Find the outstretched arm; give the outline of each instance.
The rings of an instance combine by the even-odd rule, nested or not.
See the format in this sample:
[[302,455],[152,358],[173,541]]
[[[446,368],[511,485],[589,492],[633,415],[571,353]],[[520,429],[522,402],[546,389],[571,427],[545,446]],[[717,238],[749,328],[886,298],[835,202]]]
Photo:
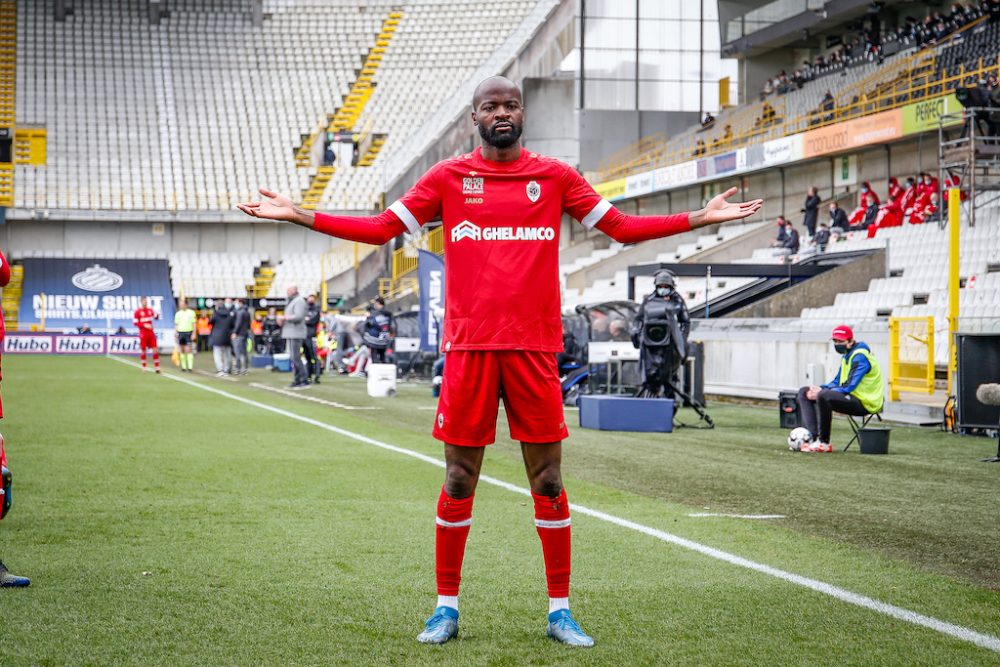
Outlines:
[[664,237],[710,225],[746,218],[759,211],[764,201],[759,199],[741,203],[730,202],[726,200],[737,192],[737,188],[733,187],[710,200],[704,208],[694,212],[662,216],[635,216],[622,213],[612,206],[606,204],[608,209],[596,228],[621,243],[632,243]]
[[259,202],[248,202],[236,204],[238,208],[248,215],[258,218],[291,222],[319,232],[347,240],[376,245],[385,243],[408,230],[396,214],[389,210],[375,216],[337,216],[314,212],[294,205],[287,196],[261,188],[260,193],[266,198]]

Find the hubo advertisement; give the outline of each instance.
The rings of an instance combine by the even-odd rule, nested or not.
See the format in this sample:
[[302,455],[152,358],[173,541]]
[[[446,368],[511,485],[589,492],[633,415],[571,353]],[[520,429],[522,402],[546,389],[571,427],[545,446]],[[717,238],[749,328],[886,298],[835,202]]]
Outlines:
[[121,327],[129,334],[137,333],[133,320],[134,311],[139,308],[141,297],[146,296],[150,307],[161,316],[153,324],[158,337],[163,339],[165,333],[172,330],[175,308],[170,286],[168,265],[165,260],[43,259],[24,259],[24,283],[19,315],[19,328],[23,330],[44,325],[45,330],[51,332],[75,332],[85,326],[95,333],[116,333]]

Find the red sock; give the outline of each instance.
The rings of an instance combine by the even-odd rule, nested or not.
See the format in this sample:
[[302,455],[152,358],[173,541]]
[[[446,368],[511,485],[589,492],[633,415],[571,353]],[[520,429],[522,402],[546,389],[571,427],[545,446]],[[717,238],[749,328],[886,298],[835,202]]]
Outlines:
[[541,540],[545,567],[548,595],[552,598],[565,598],[569,596],[569,587],[571,568],[571,531],[569,506],[565,490],[562,490],[559,496],[555,498],[533,494],[536,529]]
[[160,368],[160,357],[158,352],[159,351],[154,349],[153,353],[154,367],[157,370],[161,369]]
[[458,596],[461,577],[461,571],[467,538],[470,530],[474,495],[463,499],[452,499],[442,487],[437,506],[436,533],[436,569],[437,591],[439,595]]
[[145,370],[147,366],[146,361],[146,353],[145,348],[141,348],[140,356],[141,358],[141,363],[142,369],[144,369]]

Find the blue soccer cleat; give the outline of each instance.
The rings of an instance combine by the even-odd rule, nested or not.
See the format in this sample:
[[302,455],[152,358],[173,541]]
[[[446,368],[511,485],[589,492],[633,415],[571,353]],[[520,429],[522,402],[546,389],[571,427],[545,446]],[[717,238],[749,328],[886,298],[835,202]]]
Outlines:
[[434,613],[426,622],[425,630],[418,635],[417,641],[426,644],[443,644],[458,635],[458,611],[452,607],[441,606],[436,608]]
[[0,561],[0,587],[25,587],[30,585],[30,579],[14,575],[9,572],[4,564]]
[[594,640],[581,629],[568,609],[562,609],[553,612],[548,615],[549,622],[547,632],[548,636],[566,645],[576,647],[594,647]]

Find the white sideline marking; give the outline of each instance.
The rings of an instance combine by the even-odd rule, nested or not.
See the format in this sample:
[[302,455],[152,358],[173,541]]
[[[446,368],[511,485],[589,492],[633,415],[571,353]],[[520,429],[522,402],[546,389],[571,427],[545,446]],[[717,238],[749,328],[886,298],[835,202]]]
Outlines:
[[692,513],[687,515],[688,517],[695,518],[724,517],[728,518],[751,519],[767,520],[772,519],[783,519],[787,517],[785,515],[771,514],[741,514],[719,513],[701,512],[703,513]]
[[251,387],[268,391],[297,399],[304,400],[344,410],[380,410],[383,408],[376,406],[352,406],[288,390],[275,387],[260,383],[253,382],[247,385]]
[[[921,626],[992,651],[1000,653],[1000,638],[947,622],[887,603],[814,579],[802,576],[744,558],[694,541],[578,504],[572,504],[574,512],[592,517],[719,560],[780,579],[869,610],[916,625]],[[441,468],[446,467],[442,460],[384,442],[304,416],[246,398],[169,373],[163,373],[163,377],[320,428],[366,444],[414,458]],[[530,496],[530,490],[481,474],[479,480],[524,496]],[[137,363],[111,356],[116,362],[138,367]]]

